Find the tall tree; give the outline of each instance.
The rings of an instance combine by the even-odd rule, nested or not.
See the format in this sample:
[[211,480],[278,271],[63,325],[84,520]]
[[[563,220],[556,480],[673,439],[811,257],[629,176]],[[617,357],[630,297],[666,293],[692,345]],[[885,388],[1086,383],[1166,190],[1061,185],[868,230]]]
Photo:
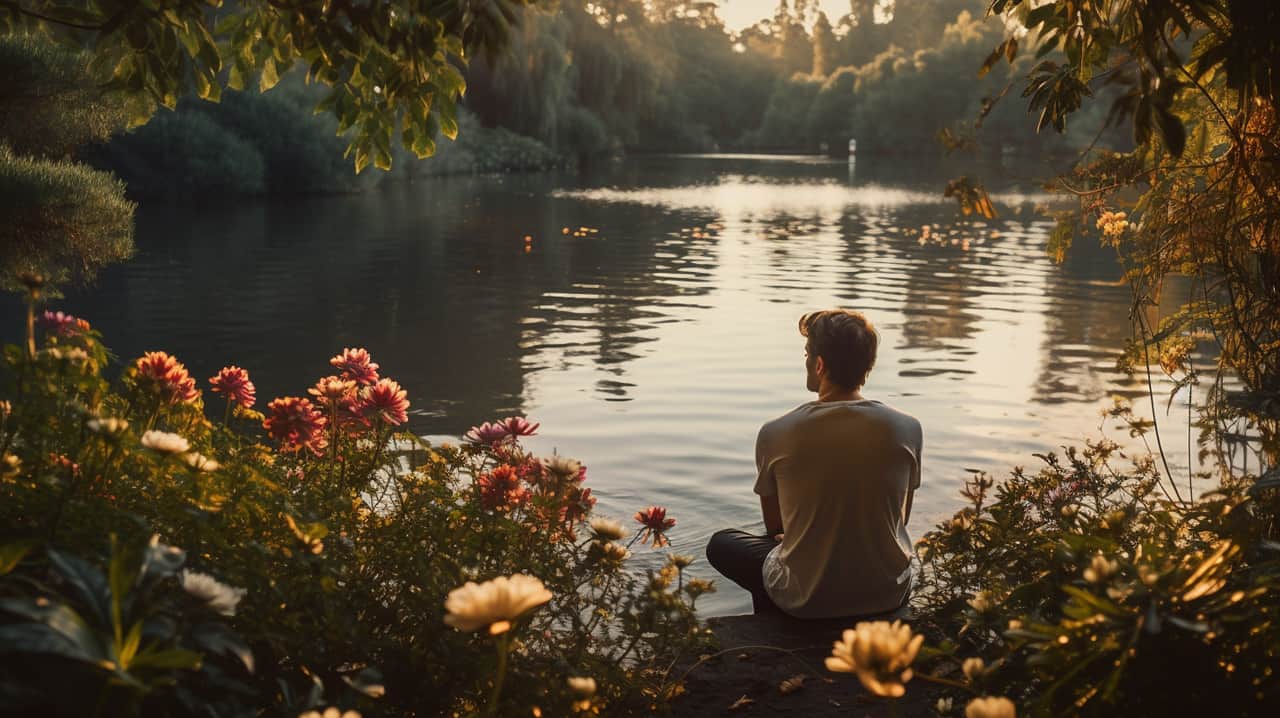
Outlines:
[[815,22],[813,30],[813,58],[812,75],[824,77],[834,69],[834,60],[836,48],[836,42],[831,25],[825,13],[820,11]]

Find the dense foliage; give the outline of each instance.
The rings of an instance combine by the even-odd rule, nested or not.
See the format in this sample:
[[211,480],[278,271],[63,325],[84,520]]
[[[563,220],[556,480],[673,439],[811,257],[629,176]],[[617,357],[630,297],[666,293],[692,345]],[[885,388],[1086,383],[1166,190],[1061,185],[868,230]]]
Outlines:
[[506,714],[645,711],[673,694],[671,667],[681,656],[695,655],[706,636],[694,617],[694,603],[711,585],[683,575],[690,558],[672,555],[663,567],[643,573],[626,568],[629,547],[642,540],[661,547],[673,522],[657,507],[638,512],[634,534],[615,521],[594,518],[585,467],[566,456],[534,457],[518,441],[538,428],[518,417],[475,428],[462,446],[431,446],[394,428],[407,420],[408,398],[362,350],[345,349],[307,394],[271,400],[261,414],[247,371],[229,366],[209,380],[211,420],[198,384],[172,356],[155,351],[128,363],[115,383],[105,377],[110,355],[85,321],[50,311],[42,316],[40,348],[33,357],[14,347],[6,349],[2,379],[0,547],[0,698],[5,710],[77,715],[106,707],[113,716],[151,713],[294,716],[327,700],[382,716],[494,712]]
[[[1132,437],[1155,438],[1149,453],[1130,458],[1108,439],[1042,458],[1044,467],[1033,474],[1020,469],[1000,484],[981,474],[963,491],[969,505],[921,539],[920,550],[927,573],[917,604],[945,639],[929,652],[935,662],[930,677],[970,693],[1008,696],[1033,715],[1173,715],[1192,714],[1273,715],[1280,707],[1274,668],[1280,649],[1280,544],[1276,536],[1280,507],[1280,393],[1280,321],[1277,158],[1280,154],[1274,73],[1280,46],[1268,28],[1277,18],[1275,4],[1242,0],[1102,2],[996,2],[1023,29],[1002,41],[984,64],[990,67],[1030,45],[1039,57],[1061,50],[1059,59],[1037,59],[1024,90],[1043,127],[1062,128],[1098,91],[1111,88],[1110,120],[1132,126],[1137,148],[1129,153],[1096,152],[1054,186],[1079,200],[1078,209],[1061,214],[1050,251],[1063,258],[1076,234],[1095,230],[1125,265],[1134,296],[1135,341],[1122,363],[1134,373],[1165,373],[1175,386],[1167,404],[1186,403],[1188,452],[1194,429],[1199,428],[1199,453],[1173,465],[1159,442],[1156,396],[1150,398],[1151,418],[1141,418],[1122,400],[1105,413]],[[1176,282],[1188,288],[1185,305],[1161,318],[1161,294]],[[1213,378],[1207,391],[1196,391],[1204,374]]]

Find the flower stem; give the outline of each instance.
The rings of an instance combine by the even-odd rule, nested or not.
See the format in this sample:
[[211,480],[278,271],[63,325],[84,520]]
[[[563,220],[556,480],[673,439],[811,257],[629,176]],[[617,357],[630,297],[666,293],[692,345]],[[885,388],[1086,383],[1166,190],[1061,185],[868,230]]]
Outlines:
[[498,654],[497,668],[493,688],[486,711],[486,715],[491,716],[497,715],[501,691],[504,682],[507,660],[509,631],[500,636],[496,641]]

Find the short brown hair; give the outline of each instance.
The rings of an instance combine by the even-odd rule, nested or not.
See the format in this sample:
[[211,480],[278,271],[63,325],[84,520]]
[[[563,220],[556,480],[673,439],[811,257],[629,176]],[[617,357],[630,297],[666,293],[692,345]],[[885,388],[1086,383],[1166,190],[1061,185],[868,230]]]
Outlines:
[[808,348],[811,354],[821,357],[832,382],[846,389],[857,389],[862,386],[875,362],[879,339],[876,329],[862,313],[851,310],[835,309],[811,312],[802,316],[799,321],[799,333],[808,338]]

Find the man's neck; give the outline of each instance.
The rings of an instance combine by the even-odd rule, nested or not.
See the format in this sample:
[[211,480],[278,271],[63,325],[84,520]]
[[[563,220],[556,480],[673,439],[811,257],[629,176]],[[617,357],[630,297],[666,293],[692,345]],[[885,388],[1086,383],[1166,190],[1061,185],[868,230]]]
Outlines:
[[835,386],[825,385],[819,388],[818,397],[818,402],[855,401],[864,399],[858,389],[850,390]]

